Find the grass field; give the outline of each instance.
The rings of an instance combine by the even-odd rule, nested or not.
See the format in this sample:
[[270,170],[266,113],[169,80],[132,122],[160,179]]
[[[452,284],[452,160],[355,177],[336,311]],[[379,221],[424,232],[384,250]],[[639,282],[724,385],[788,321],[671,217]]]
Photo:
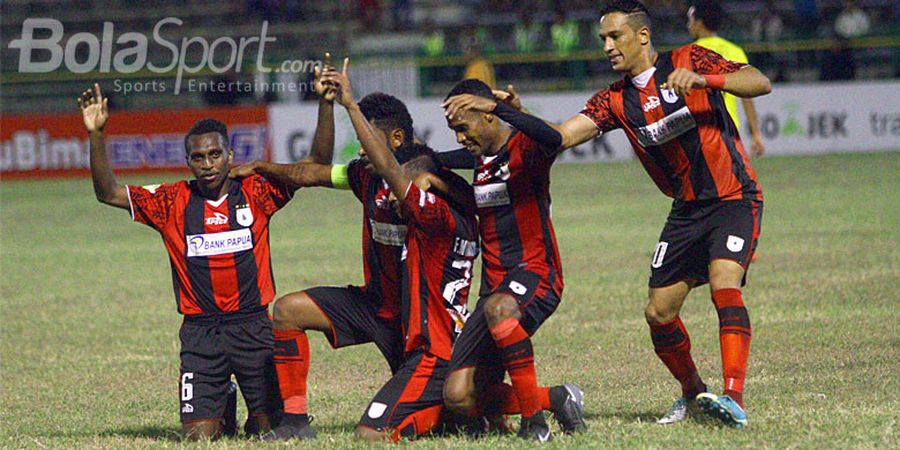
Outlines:
[[[650,256],[669,206],[637,163],[562,165],[553,169],[554,217],[567,282],[563,303],[535,338],[539,380],[547,384],[575,382],[585,390],[589,433],[576,436],[557,436],[552,448],[713,448],[897,448],[900,396],[900,151],[892,153],[759,159],[755,164],[766,194],[760,254],[744,293],[755,332],[746,395],[751,427],[736,431],[694,421],[664,428],[652,423],[678,395],[677,385],[654,354],[643,316]],[[0,348],[0,445],[9,448],[153,448],[178,446],[178,315],[175,307],[165,250],[154,230],[129,222],[128,213],[97,204],[87,178],[45,182],[17,181],[0,184],[2,324]],[[271,244],[279,293],[320,285],[361,282],[359,207],[350,193],[306,189],[273,220]],[[309,400],[320,439],[296,447],[321,448],[360,447],[352,438],[352,430],[370,397],[389,376],[388,368],[372,345],[332,351],[320,334],[311,334],[312,360]],[[710,388],[721,390],[716,314],[705,288],[692,294],[682,315],[691,333],[695,359]],[[491,437],[477,442],[457,437],[424,439],[412,444],[418,448],[519,448],[526,445],[515,437]],[[256,442],[231,440],[185,447],[277,447]],[[159,179],[128,179],[141,184]]]

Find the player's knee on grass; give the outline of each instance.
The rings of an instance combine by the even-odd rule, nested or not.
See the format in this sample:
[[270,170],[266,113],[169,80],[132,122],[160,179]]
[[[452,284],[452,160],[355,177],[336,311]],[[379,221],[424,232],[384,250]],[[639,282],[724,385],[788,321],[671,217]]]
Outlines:
[[185,440],[193,441],[204,440],[214,440],[220,438],[223,432],[223,425],[221,420],[203,420],[182,424],[182,435]]
[[391,440],[391,436],[389,432],[380,431],[361,425],[357,425],[355,432],[357,438],[364,441],[373,443],[380,442],[386,442]]
[[493,327],[505,320],[511,318],[517,319],[521,317],[521,312],[518,304],[514,297],[507,294],[494,294],[486,300],[484,306],[485,314],[489,327]]
[[310,329],[322,331],[326,331],[330,330],[330,325],[327,319],[309,295],[304,292],[295,292],[286,295],[276,300],[273,310],[273,325],[275,329],[286,330],[300,329],[305,330]]
[[476,390],[473,380],[474,372],[474,368],[467,368],[455,371],[448,376],[443,388],[443,396],[444,404],[448,409],[457,414],[466,415],[474,409]]
[[710,287],[713,292],[721,289],[740,289],[744,276],[744,268],[735,261],[726,259],[716,259],[710,262],[709,271],[709,275]]

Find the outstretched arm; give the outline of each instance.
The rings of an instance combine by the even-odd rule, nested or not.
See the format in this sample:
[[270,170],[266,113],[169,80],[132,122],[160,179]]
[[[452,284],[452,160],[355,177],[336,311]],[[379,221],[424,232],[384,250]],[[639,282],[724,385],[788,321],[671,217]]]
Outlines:
[[411,181],[384,142],[378,138],[368,121],[362,113],[358,105],[354,100],[348,72],[348,61],[346,58],[342,73],[332,72],[325,76],[327,80],[335,85],[338,91],[337,101],[347,109],[352,124],[362,147],[366,149],[366,153],[378,173],[388,184],[395,196],[400,200],[404,199]]
[[103,130],[108,119],[108,99],[103,97],[99,84],[95,83],[93,92],[87,89],[77,101],[82,113],[85,126],[88,132],[90,141],[90,166],[95,196],[101,202],[113,206],[125,209],[130,209],[127,189],[118,183],[110,167],[105,147]]
[[333,104],[336,93],[334,87],[323,82],[322,75],[327,72],[335,70],[331,64],[331,54],[326,52],[323,66],[314,67],[314,87],[319,97],[317,125],[312,144],[310,155],[300,161],[309,163],[328,164],[332,163],[335,139]]
[[332,176],[333,168],[337,167],[330,164],[322,164],[306,162],[299,162],[291,164],[283,164],[257,160],[230,169],[229,178],[242,178],[256,174],[261,175],[270,180],[292,187],[310,187],[314,186],[327,187],[335,187],[332,182]]
[[754,157],[758,157],[763,156],[765,149],[758,123],[755,107],[753,100],[748,98],[742,99],[742,104],[744,109],[751,135],[751,152]]
[[559,149],[563,139],[559,132],[544,121],[532,115],[520,111],[504,102],[470,94],[459,94],[448,99],[441,105],[446,109],[445,114],[449,117],[454,116],[464,110],[468,110],[495,115],[524,133],[544,147],[554,149]]

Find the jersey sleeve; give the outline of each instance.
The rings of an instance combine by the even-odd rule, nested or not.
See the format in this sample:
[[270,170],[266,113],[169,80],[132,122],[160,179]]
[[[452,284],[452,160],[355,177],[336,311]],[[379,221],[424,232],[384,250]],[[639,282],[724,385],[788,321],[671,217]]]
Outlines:
[[460,149],[435,153],[435,157],[439,163],[445,167],[452,169],[474,169],[476,162],[475,158],[465,147]]
[[347,166],[347,182],[354,195],[361,201],[365,201],[364,197],[366,192],[366,188],[371,178],[371,174],[365,170],[365,166],[361,160],[357,159],[350,162]]
[[166,184],[142,186],[126,186],[128,193],[131,214],[134,221],[145,224],[157,230],[163,230],[171,219],[178,192],[182,185],[178,183],[166,183]]
[[692,45],[690,51],[690,56],[691,64],[695,72],[701,75],[707,75],[726,74],[735,72],[747,66],[748,65],[726,59],[717,53],[711,50],[698,45]]
[[285,185],[268,180],[260,176],[254,176],[245,179],[244,183],[249,185],[249,189],[251,200],[266,216],[270,216],[287,204],[291,199],[296,189]]
[[580,114],[590,119],[601,132],[606,132],[618,128],[617,124],[610,105],[610,90],[606,88],[594,94],[587,102]]
[[408,220],[415,223],[415,229],[426,235],[448,234],[454,232],[455,222],[449,204],[445,200],[410,183],[406,196],[401,207]]

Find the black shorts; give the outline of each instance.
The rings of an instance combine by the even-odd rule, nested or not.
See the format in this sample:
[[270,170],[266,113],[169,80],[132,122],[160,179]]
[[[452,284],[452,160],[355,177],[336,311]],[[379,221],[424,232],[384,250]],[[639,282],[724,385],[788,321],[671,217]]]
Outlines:
[[235,376],[251,416],[267,413],[273,414],[282,408],[273,362],[273,351],[274,341],[271,321],[265,306],[253,311],[232,313],[213,316],[185,316],[180,332],[181,349],[180,354],[181,360],[179,390],[181,421],[185,423],[194,421],[223,419],[231,375]]
[[[493,293],[480,296],[473,312],[466,321],[462,331],[454,344],[451,359],[451,372],[462,368],[480,366],[492,367],[503,366],[499,351],[491,334],[484,311],[484,303]],[[532,337],[544,322],[549,318],[559,305],[560,297],[550,290],[543,298],[533,296],[540,280],[539,276],[524,269],[507,276],[495,292],[507,293],[516,298],[522,314],[520,325]],[[513,290],[504,288],[513,285]]]
[[676,202],[673,206],[652,257],[649,287],[654,288],[667,286],[680,281],[686,281],[693,284],[703,284],[709,282],[709,263],[716,259],[727,259],[735,261],[747,269],[757,246],[762,216],[762,202],[747,200],[700,202]]
[[421,352],[416,352],[409,355],[394,375],[379,391],[367,406],[366,411],[360,420],[359,425],[379,431],[390,431],[394,440],[404,437],[418,436],[430,431],[440,422],[443,402],[443,386],[449,373],[449,361]]
[[401,328],[399,320],[387,321],[377,315],[381,302],[358,287],[348,286],[344,287],[316,287],[304,291],[319,308],[330,322],[332,331],[328,337],[333,349],[372,342],[379,348],[394,374],[403,362],[403,351],[404,347]]

